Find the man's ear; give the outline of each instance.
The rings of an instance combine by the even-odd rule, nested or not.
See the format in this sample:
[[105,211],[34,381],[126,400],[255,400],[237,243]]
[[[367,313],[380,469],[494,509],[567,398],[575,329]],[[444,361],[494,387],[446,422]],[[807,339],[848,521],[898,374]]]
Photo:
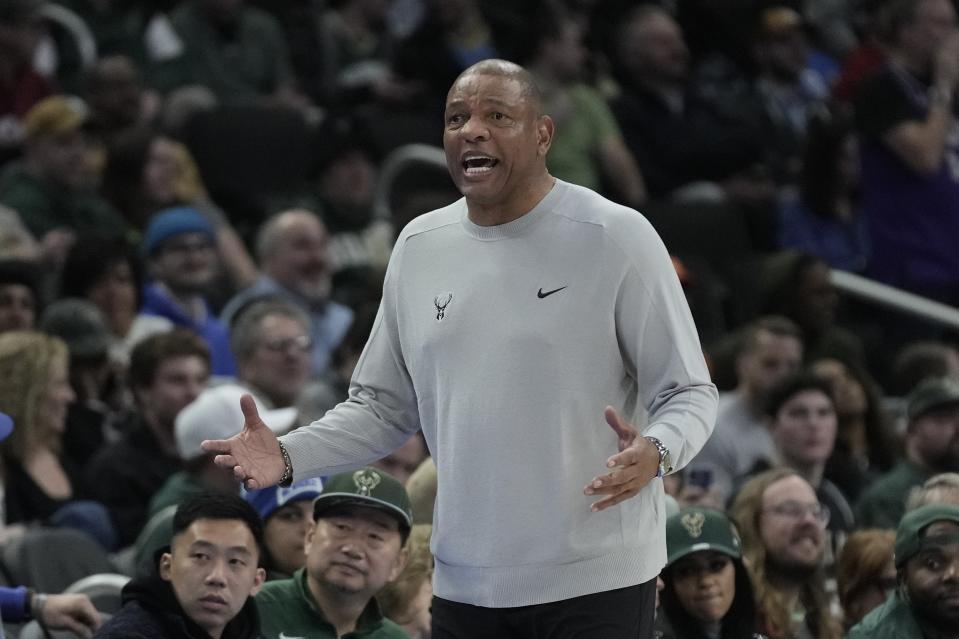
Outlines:
[[538,146],[537,150],[539,155],[545,157],[550,148],[555,128],[554,122],[550,116],[546,115],[542,115],[538,120],[537,124],[538,142]]
[[388,582],[392,582],[399,577],[407,565],[409,557],[409,553],[407,547],[403,547],[398,553],[391,570],[388,580]]
[[171,581],[172,561],[172,555],[169,553],[163,553],[160,558],[158,568],[160,577],[166,581]]
[[313,542],[318,522],[314,521],[307,532],[305,540],[304,549],[304,554],[308,556],[310,553],[311,546]]
[[266,574],[265,569],[258,567],[256,571],[253,584],[250,591],[249,596],[254,596],[258,594],[266,580]]

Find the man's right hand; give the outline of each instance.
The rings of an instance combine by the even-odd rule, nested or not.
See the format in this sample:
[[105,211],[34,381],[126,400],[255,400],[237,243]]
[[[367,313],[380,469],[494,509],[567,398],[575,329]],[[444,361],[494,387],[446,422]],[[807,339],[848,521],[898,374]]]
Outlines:
[[286,467],[276,436],[260,418],[254,400],[250,394],[241,397],[240,403],[244,418],[244,425],[241,432],[226,440],[204,440],[201,445],[206,452],[218,453],[214,459],[215,463],[225,468],[232,469],[234,476],[243,483],[246,488],[252,490],[260,489],[277,484],[283,476]]

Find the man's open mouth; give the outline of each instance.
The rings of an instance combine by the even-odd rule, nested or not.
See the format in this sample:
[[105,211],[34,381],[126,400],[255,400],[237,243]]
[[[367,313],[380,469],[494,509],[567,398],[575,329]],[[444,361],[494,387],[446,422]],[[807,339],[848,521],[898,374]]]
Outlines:
[[462,165],[465,172],[469,175],[481,174],[492,170],[498,163],[497,159],[487,156],[472,156],[463,160]]

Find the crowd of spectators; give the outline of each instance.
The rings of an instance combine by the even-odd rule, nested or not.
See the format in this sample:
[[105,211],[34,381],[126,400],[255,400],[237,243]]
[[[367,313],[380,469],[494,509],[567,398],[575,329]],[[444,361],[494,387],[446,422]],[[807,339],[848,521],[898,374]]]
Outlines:
[[[78,530],[95,540],[120,572],[135,578],[127,599],[140,607],[179,600],[185,629],[210,631],[183,601],[177,580],[185,547],[208,533],[247,546],[264,573],[244,571],[223,636],[253,636],[247,597],[256,595],[262,629],[276,635],[281,613],[334,633],[364,627],[376,637],[428,637],[431,560],[428,542],[436,472],[420,434],[369,471],[409,488],[390,497],[414,512],[400,521],[362,520],[390,533],[377,578],[352,597],[325,597],[322,547],[335,530],[313,505],[325,486],[320,480],[247,493],[200,448],[201,440],[229,438],[242,428],[239,396],[251,393],[265,422],[279,435],[312,421],[349,396],[349,379],[373,325],[393,241],[407,220],[459,197],[444,170],[424,165],[384,181],[389,154],[408,144],[440,145],[445,93],[461,70],[491,56],[517,61],[535,74],[557,131],[547,164],[556,178],[588,187],[649,216],[673,256],[722,396],[714,434],[692,464],[664,480],[672,515],[657,624],[664,638],[959,637],[959,498],[959,352],[955,335],[926,322],[841,297],[829,277],[834,268],[959,307],[959,109],[959,29],[953,0],[163,0],[0,0],[0,412],[12,418],[12,431],[0,422],[0,544],[11,544],[49,528]],[[35,619],[88,634],[97,626],[78,597],[47,600],[18,589],[5,622]],[[320,608],[295,609],[311,591]],[[123,618],[107,629],[123,637]]]

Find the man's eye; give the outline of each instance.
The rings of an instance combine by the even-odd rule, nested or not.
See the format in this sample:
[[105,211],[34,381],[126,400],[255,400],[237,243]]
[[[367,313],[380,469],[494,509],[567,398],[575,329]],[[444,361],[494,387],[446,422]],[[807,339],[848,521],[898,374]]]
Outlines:
[[241,567],[246,565],[246,562],[240,559],[236,558],[235,558],[230,561],[231,565],[235,566],[239,566]]
[[491,114],[491,118],[495,121],[501,121],[505,119],[506,119],[506,115],[500,112],[494,112]]
[[209,557],[209,555],[205,553],[200,552],[196,552],[194,553],[193,553],[192,557],[198,560],[207,560]]
[[457,125],[462,124],[465,118],[462,114],[453,114],[447,117],[447,123],[450,125]]

